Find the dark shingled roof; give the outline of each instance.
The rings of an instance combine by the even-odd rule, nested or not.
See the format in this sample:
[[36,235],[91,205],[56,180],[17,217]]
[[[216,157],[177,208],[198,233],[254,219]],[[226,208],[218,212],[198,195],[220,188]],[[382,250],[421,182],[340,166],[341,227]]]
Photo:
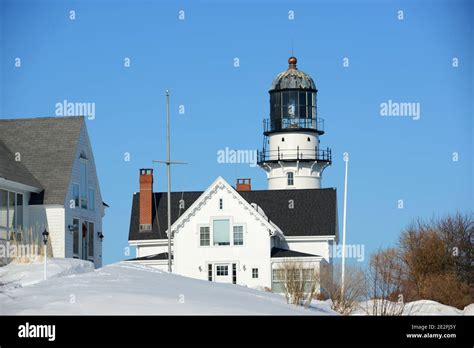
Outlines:
[[[142,261],[151,260],[149,261],[156,260],[168,260],[168,253],[166,252],[164,253],[156,254],[147,256],[139,257],[132,259],[124,260],[127,261]],[[173,254],[171,254],[171,258],[173,259]]]
[[[54,117],[19,119],[0,119],[0,138],[12,154],[21,153],[21,162],[27,170],[41,185],[44,190],[39,194],[32,194],[29,204],[64,204],[66,196],[76,149],[81,129],[84,123],[84,116],[72,116],[68,117]],[[17,178],[12,177],[13,181],[18,180],[20,183],[22,179],[19,175]]]
[[[337,232],[336,197],[336,190],[332,188],[319,189],[238,191],[239,193],[248,203],[256,203],[263,210],[267,217],[279,227],[286,236],[335,236]],[[139,231],[138,215],[139,209],[139,193],[134,194],[133,198],[129,234],[129,240],[166,239],[167,221],[167,202],[166,193],[154,193],[157,210],[153,205],[153,227],[151,231]],[[171,192],[171,222],[174,223],[197,199],[204,192]],[[185,209],[179,210],[179,201],[182,197],[185,203]],[[293,210],[289,207],[293,201]]]
[[6,146],[0,139],[0,178],[30,186],[40,189],[42,188],[41,184],[36,179],[26,168],[21,161],[16,161],[15,156]]
[[[154,193],[154,200],[152,203],[152,214],[153,218],[152,229],[151,231],[139,231],[139,193],[134,194],[132,204],[131,221],[129,231],[129,240],[167,239],[167,192],[160,192],[158,193]],[[173,223],[186,211],[203,192],[171,192],[171,222]],[[185,205],[185,209],[179,209],[179,201],[183,198]]]
[[279,248],[273,247],[271,250],[271,257],[274,258],[295,257],[321,257],[318,255],[314,255],[300,252],[292,250],[287,250]]

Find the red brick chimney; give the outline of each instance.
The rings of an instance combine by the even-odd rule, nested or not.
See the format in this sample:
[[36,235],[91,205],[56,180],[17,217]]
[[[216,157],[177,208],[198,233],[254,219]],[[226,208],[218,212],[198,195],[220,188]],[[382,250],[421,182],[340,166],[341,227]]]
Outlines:
[[237,179],[236,190],[239,191],[251,191],[251,179],[249,178],[244,178],[242,179]]
[[153,183],[153,169],[140,169],[140,186],[139,219],[139,230],[144,231],[148,231],[152,230],[152,205]]

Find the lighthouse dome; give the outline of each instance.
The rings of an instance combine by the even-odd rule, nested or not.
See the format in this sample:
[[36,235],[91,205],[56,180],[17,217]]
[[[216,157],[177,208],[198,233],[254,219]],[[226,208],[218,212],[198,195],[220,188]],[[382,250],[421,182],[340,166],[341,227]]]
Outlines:
[[290,57],[288,60],[289,66],[287,70],[279,73],[273,81],[270,90],[271,91],[289,89],[297,89],[312,90],[316,91],[316,86],[312,78],[306,73],[302,71],[297,69],[297,57]]

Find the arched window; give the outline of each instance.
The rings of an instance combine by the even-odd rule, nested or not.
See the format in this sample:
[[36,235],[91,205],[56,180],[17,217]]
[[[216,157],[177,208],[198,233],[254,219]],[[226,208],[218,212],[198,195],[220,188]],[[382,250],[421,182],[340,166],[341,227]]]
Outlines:
[[287,185],[289,186],[293,186],[294,184],[294,173],[292,172],[288,172],[287,175]]

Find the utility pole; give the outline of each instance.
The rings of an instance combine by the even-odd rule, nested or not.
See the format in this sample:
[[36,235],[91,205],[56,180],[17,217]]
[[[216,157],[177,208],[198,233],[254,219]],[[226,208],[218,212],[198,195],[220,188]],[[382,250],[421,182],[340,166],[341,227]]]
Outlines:
[[343,155],[343,158],[346,163],[345,166],[345,175],[344,192],[343,215],[343,229],[342,258],[341,281],[341,299],[344,295],[345,281],[345,264],[346,242],[346,217],[347,195],[347,191],[348,169],[349,155],[346,151]]
[[166,108],[167,130],[167,135],[166,139],[167,143],[167,157],[166,161],[157,160],[153,160],[153,163],[165,163],[167,166],[167,215],[168,237],[168,272],[171,273],[172,271],[171,246],[171,191],[171,164],[187,164],[183,162],[177,162],[171,161],[170,156],[170,111],[170,97],[169,90],[166,90]]

